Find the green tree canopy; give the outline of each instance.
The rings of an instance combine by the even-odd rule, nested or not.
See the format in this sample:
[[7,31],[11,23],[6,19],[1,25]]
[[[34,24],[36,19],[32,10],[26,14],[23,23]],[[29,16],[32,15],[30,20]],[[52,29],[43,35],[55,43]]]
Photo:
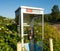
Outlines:
[[52,8],[52,10],[51,14],[53,18],[53,21],[57,21],[59,13],[59,9],[58,5],[54,5]]

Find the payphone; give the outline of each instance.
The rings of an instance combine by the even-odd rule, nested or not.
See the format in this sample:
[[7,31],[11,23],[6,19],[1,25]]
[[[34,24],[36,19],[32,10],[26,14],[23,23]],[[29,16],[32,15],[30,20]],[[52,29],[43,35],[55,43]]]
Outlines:
[[[18,25],[18,31],[20,35],[21,33],[21,37],[22,49],[24,48],[24,36],[30,36],[28,37],[30,40],[30,48],[31,50],[29,51],[34,51],[34,22],[37,17],[39,17],[40,14],[41,20],[42,32],[42,39],[43,41],[44,31],[44,9],[42,8],[38,8],[25,6],[22,6],[18,8],[15,12],[17,25]],[[29,32],[27,33],[23,32],[25,31],[24,27],[28,27],[29,28]]]

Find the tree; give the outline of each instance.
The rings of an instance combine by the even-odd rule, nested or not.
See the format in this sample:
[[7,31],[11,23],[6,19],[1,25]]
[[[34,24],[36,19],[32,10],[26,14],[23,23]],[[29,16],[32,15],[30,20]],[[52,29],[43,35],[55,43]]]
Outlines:
[[58,5],[54,5],[52,9],[52,13],[51,14],[53,18],[53,21],[57,21],[58,16],[59,12],[59,8]]
[[45,14],[45,18],[44,16],[45,22],[51,22],[53,19],[51,15],[49,14]]
[[57,19],[58,22],[60,22],[60,14],[59,12]]

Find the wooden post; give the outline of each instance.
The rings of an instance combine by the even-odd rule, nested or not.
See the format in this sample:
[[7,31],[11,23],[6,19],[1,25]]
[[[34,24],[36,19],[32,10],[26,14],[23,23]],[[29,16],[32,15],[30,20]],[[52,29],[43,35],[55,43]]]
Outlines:
[[22,46],[20,42],[18,43],[17,44],[17,51],[22,51]]
[[51,38],[49,38],[50,46],[50,51],[53,51],[53,39]]

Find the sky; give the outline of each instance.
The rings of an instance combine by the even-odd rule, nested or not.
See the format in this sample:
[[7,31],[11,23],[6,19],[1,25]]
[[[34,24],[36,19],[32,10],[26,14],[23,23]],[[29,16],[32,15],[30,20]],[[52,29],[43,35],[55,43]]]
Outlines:
[[44,9],[44,13],[47,14],[47,13],[51,13],[51,10],[54,5],[58,5],[60,10],[60,0],[0,0],[0,16],[2,16],[10,18],[15,18],[15,11],[18,7],[23,6],[27,6],[34,7],[43,8]]

